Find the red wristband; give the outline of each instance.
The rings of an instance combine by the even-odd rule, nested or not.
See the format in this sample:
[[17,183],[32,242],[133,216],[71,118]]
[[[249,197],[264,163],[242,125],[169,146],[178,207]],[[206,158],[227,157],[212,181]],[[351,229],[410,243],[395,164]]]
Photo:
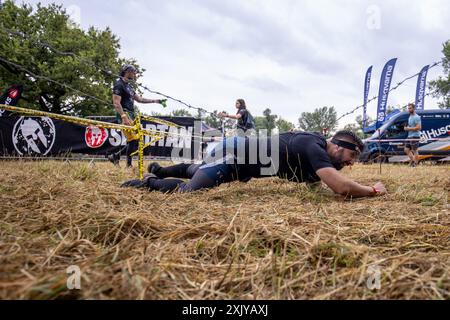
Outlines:
[[372,188],[374,192],[374,194],[372,195],[376,196],[379,192],[379,190],[378,190],[374,187],[372,185]]

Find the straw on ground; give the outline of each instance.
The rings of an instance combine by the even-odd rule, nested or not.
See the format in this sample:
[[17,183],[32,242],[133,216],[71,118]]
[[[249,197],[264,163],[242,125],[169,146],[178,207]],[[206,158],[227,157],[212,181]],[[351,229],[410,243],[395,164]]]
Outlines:
[[[248,183],[225,184],[216,189],[189,194],[165,194],[119,188],[120,182],[134,176],[134,172],[116,168],[107,163],[45,162],[0,162],[0,299],[26,298],[37,299],[73,298],[78,299],[378,299],[450,299],[450,224],[448,198],[450,187],[449,166],[422,166],[416,169],[399,166],[385,166],[381,177],[376,166],[358,166],[344,173],[367,185],[382,180],[391,193],[385,197],[354,200],[334,196],[327,189],[309,187],[276,179],[253,180]],[[68,290],[66,269],[73,265],[79,266],[81,273],[81,290]],[[380,270],[379,289],[368,287],[373,266]]]

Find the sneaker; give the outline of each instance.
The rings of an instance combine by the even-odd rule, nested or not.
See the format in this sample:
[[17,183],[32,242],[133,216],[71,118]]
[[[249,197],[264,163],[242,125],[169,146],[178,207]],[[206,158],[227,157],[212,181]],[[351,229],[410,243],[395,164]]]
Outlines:
[[116,166],[118,166],[120,161],[120,155],[112,154],[108,156],[108,160]]
[[156,175],[159,170],[161,167],[158,162],[153,162],[148,165],[148,172],[152,174]]
[[124,188],[128,187],[132,187],[140,189],[145,188],[151,189],[148,183],[150,179],[157,179],[157,177],[153,174],[147,174],[144,178],[143,180],[139,180],[139,179],[127,181],[123,183],[120,187]]
[[123,188],[131,187],[138,188],[142,188],[146,186],[145,180],[130,180],[123,183],[122,183],[120,187]]

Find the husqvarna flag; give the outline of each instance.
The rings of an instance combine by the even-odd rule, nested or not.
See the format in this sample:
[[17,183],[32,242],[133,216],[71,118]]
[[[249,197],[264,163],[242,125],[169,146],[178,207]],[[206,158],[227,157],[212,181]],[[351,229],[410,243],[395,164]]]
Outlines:
[[378,98],[377,119],[376,127],[377,129],[385,122],[386,115],[388,98],[392,80],[397,58],[395,58],[388,61],[385,66],[383,70],[380,82],[379,94]]
[[371,66],[367,71],[365,79],[364,97],[363,112],[363,128],[365,128],[367,123],[367,103],[370,87],[370,86],[372,71],[373,66]]
[[416,110],[424,110],[425,95],[426,85],[426,80],[429,67],[429,65],[426,65],[421,71],[419,74],[418,79],[416,94],[416,98],[415,102]]

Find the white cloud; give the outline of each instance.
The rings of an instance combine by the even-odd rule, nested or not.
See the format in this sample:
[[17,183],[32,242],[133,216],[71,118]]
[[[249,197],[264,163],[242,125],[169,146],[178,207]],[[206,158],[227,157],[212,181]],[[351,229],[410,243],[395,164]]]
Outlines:
[[[117,0],[107,2],[81,0],[76,3],[81,9],[82,26],[110,27],[121,39],[123,57],[135,57],[147,70],[142,80],[148,86],[209,110],[222,109],[233,111],[235,98],[244,98],[255,115],[260,114],[269,106],[275,113],[295,123],[302,112],[323,106],[336,106],[339,115],[362,103],[364,75],[368,67],[374,65],[370,97],[377,94],[381,71],[386,61],[393,57],[399,57],[393,82],[418,72],[424,65],[440,59],[443,42],[449,39],[447,23],[450,19],[450,4],[447,0],[405,1],[308,0],[304,1],[290,0],[277,1],[241,0],[189,0],[153,1],[135,0],[126,2]],[[414,99],[416,80],[412,79],[390,96],[389,104],[404,104]],[[367,28],[369,16],[367,9],[372,6],[379,9],[379,29]],[[442,74],[439,67],[429,72],[429,80]],[[369,105],[369,113],[374,117],[376,102]],[[356,115],[345,118],[341,125],[352,121]],[[427,107],[435,106],[435,101],[428,98]],[[143,110],[162,110],[156,106],[147,107]],[[59,1],[67,7],[74,3],[70,1]],[[170,103],[172,109],[182,107],[174,103]]]

